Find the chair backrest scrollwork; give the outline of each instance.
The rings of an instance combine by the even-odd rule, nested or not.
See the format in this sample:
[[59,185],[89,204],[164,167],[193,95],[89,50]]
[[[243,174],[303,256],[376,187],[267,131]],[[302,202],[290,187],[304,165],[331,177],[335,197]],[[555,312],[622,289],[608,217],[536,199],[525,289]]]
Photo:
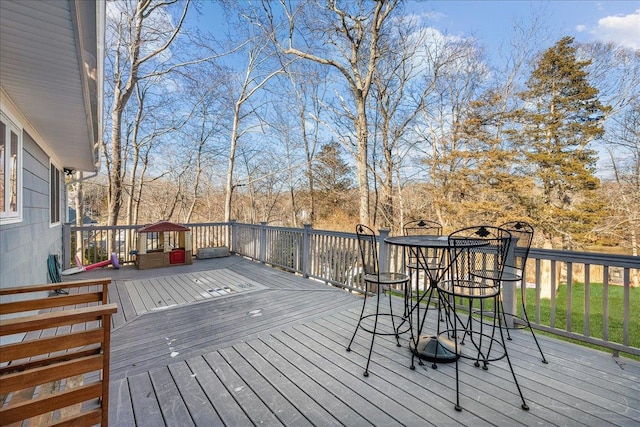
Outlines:
[[366,225],[358,224],[356,227],[356,232],[358,240],[358,246],[363,270],[366,275],[378,275],[378,249],[377,251],[378,240],[374,231]]
[[406,223],[403,228],[403,232],[405,236],[414,235],[441,235],[442,231],[442,225],[437,222],[423,219],[411,221]]
[[524,252],[519,259],[515,266],[523,271],[525,268],[534,234],[534,228],[529,223],[522,221],[511,221],[500,225],[499,227],[510,232],[513,237],[518,238],[515,242],[516,248],[517,248]]
[[487,286],[499,286],[506,262],[511,241],[511,233],[503,228],[481,225],[457,230],[449,235],[450,259],[450,274],[458,279],[468,279],[476,282],[480,281]]

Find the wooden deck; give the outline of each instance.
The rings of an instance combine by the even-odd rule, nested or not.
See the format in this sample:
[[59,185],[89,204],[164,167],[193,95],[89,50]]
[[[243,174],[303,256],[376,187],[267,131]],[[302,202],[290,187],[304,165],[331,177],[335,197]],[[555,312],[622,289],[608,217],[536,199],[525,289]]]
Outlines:
[[[399,348],[388,337],[377,337],[368,377],[362,376],[370,337],[359,332],[351,352],[344,351],[358,318],[362,300],[355,295],[236,257],[212,260],[195,260],[193,265],[141,271],[129,267],[82,273],[84,277],[109,275],[115,280],[110,289],[111,300],[120,306],[113,323],[111,369],[110,424],[116,426],[276,426],[359,426],[372,425],[393,426],[502,425],[640,426],[640,363],[547,337],[539,337],[549,364],[544,366],[530,334],[515,330],[508,349],[530,410],[523,411],[505,360],[492,363],[487,372],[461,359],[461,412],[455,412],[455,365],[442,363],[434,370],[429,363],[411,370],[407,335]],[[199,277],[214,278],[198,298],[193,286]],[[232,288],[230,293],[209,297],[209,289]],[[435,316],[430,316],[427,329],[436,330]]]

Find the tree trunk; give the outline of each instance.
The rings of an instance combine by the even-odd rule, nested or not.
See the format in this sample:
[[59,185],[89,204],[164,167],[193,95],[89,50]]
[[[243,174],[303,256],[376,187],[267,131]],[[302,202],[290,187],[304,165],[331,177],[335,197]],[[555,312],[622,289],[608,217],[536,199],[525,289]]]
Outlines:
[[229,157],[226,180],[225,193],[225,205],[224,222],[229,222],[231,219],[232,195],[234,189],[233,178],[233,173],[235,162],[236,149],[237,147],[238,134],[240,101],[235,103],[232,132],[229,151]]
[[358,114],[356,121],[356,132],[358,140],[357,143],[358,148],[356,158],[357,177],[359,188],[359,217],[360,223],[368,225],[373,225],[370,216],[370,191],[368,175],[368,135],[365,99],[361,97],[356,99]]

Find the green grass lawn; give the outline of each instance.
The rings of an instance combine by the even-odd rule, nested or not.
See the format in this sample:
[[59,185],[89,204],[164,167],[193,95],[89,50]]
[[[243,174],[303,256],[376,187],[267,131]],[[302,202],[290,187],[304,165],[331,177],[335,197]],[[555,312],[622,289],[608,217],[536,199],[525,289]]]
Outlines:
[[[620,286],[608,285],[608,341],[623,344],[624,297],[624,288]],[[592,283],[589,287],[589,303],[588,336],[603,339],[604,311],[604,288],[602,284]],[[577,334],[586,335],[584,317],[585,305],[585,286],[581,283],[573,283],[571,287],[571,331]],[[640,349],[640,288],[630,288],[629,321],[629,345]],[[567,285],[562,285],[557,289],[555,301],[555,321],[554,325],[555,329],[567,330],[567,297],[568,289]],[[540,325],[551,326],[551,299],[540,299]],[[536,311],[535,303],[536,289],[526,289],[526,307],[529,318],[532,322],[536,321],[535,315]],[[559,336],[555,334],[536,331],[536,332],[601,350],[611,352],[611,350],[603,347]],[[492,311],[491,304],[485,301],[485,311]],[[520,307],[520,293],[518,289],[518,310]],[[625,354],[624,355],[640,360],[640,357]],[[477,300],[474,308],[478,309],[480,304]]]
[[[608,342],[623,343],[624,297],[624,287],[608,285]],[[604,297],[604,285],[591,283],[589,287],[589,303],[588,334],[593,337],[603,339],[604,335],[603,331],[604,319],[603,314],[605,310],[603,305]],[[581,283],[573,283],[571,287],[571,331],[580,334],[585,334],[584,312],[585,308],[585,286]],[[629,345],[640,349],[640,288],[630,288],[629,323]],[[567,312],[568,286],[562,285],[557,289],[555,303],[555,328],[566,330],[567,326]],[[540,299],[540,324],[550,326],[551,314],[551,299]],[[526,289],[527,311],[530,320],[535,320],[535,289]]]

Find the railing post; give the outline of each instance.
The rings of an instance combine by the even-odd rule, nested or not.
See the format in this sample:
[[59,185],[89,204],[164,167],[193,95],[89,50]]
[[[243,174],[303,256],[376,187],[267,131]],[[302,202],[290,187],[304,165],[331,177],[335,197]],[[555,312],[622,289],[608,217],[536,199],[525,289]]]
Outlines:
[[261,263],[265,263],[266,261],[266,230],[267,222],[261,222],[260,225],[261,225],[260,229],[259,240],[259,259]]
[[379,265],[379,271],[390,271],[390,260],[388,246],[385,240],[390,234],[390,230],[381,228],[379,230],[379,261],[378,259]]
[[71,264],[71,223],[64,223],[62,231],[62,270],[67,269]]
[[304,278],[308,278],[311,270],[310,245],[310,231],[313,225],[309,224],[304,224],[303,242],[302,255],[302,273]]
[[[513,314],[516,313],[516,294],[515,292],[517,281],[513,280],[506,280],[501,282],[501,292],[503,308],[505,316],[506,326],[510,328],[514,327],[514,321]],[[512,238],[506,256],[504,272],[510,275],[516,276],[520,274],[522,275],[522,286],[526,286],[526,279],[524,270],[520,273],[516,272],[515,266],[516,257],[515,252],[516,242],[516,238]]]
[[228,225],[229,226],[227,234],[227,244],[229,247],[231,252],[236,253],[237,232],[237,228],[236,226],[237,222],[235,219],[231,219]]

